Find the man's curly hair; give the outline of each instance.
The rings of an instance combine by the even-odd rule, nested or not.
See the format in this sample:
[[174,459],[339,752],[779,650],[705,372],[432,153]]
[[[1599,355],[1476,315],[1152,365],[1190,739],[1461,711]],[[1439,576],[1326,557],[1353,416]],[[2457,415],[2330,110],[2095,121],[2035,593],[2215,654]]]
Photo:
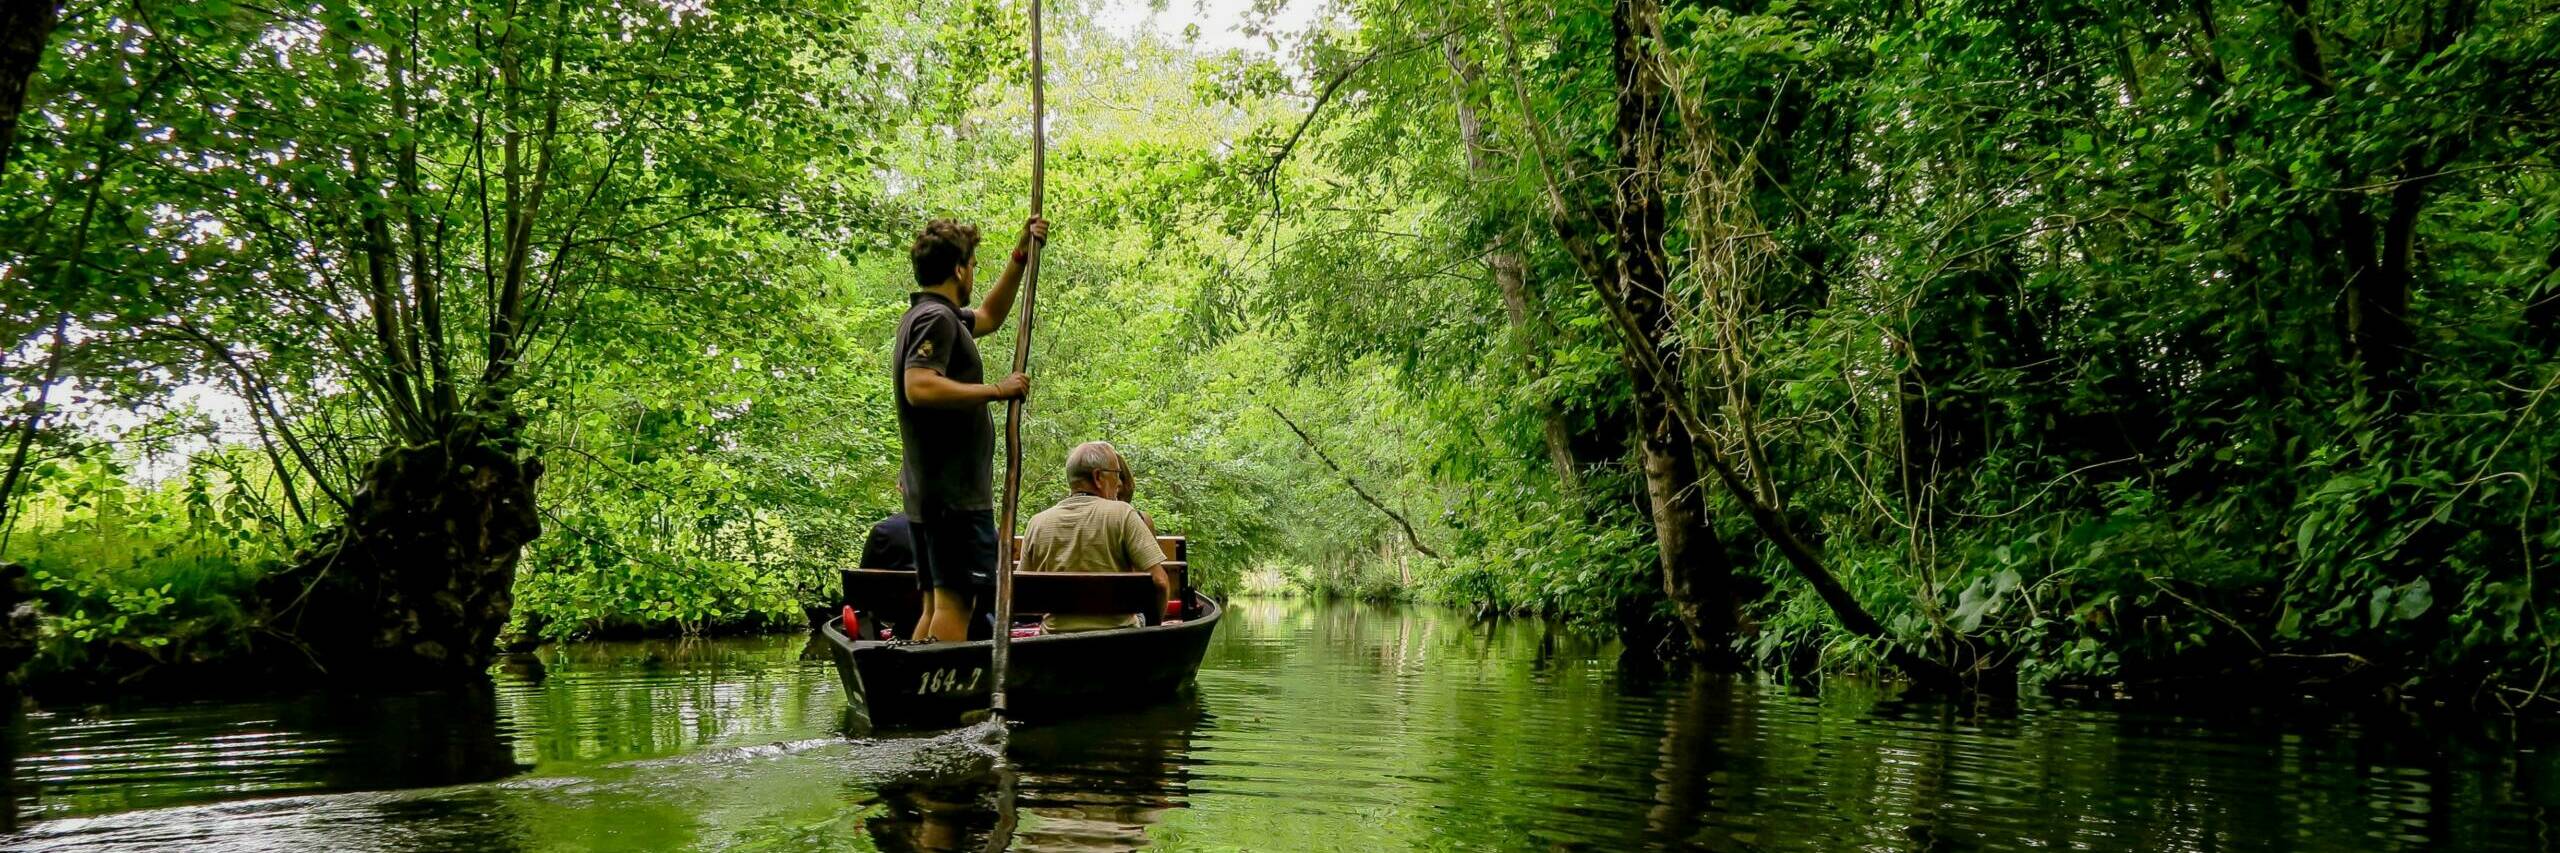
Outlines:
[[932,287],[952,278],[958,268],[971,265],[980,241],[980,231],[973,225],[949,219],[935,219],[925,225],[911,248],[911,260],[918,287]]

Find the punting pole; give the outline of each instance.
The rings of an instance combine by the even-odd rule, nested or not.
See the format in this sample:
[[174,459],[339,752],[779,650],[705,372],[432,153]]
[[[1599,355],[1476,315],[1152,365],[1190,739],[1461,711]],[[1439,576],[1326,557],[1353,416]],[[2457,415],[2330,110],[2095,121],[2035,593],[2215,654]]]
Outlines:
[[[996,619],[992,650],[991,718],[1000,727],[1007,713],[1007,675],[1012,627],[1012,586],[1015,557],[1013,539],[1020,484],[1023,399],[1014,399],[1007,402],[1007,468],[999,518]],[[1045,106],[1041,27],[1041,0],[1029,0],[1033,154],[1030,201],[1031,216],[1042,215],[1045,172]],[[1027,246],[1019,322],[1012,366],[1014,371],[1027,373],[1034,323],[1041,241],[1033,240]],[[1009,849],[1016,820],[1013,808],[1015,776],[999,754],[996,769],[999,781],[999,820],[984,848],[991,853]]]
[[[1012,584],[1015,559],[1014,534],[1021,476],[1023,399],[1007,401],[1006,428],[1007,464],[999,520],[995,634],[993,638],[991,712],[1000,719],[1007,713],[1006,683],[1012,624]],[[1042,216],[1045,173],[1045,106],[1041,0],[1029,0],[1030,24],[1029,54],[1032,113],[1032,163],[1029,210],[1034,218]],[[1020,312],[1012,364],[1013,371],[1027,373],[1033,331],[1042,241],[1029,241],[1023,276]]]

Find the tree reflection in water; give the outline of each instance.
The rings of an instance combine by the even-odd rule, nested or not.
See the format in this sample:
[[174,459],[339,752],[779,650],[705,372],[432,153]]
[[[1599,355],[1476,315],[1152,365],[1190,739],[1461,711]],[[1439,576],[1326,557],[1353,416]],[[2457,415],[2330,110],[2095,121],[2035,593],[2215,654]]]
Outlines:
[[501,779],[522,772],[493,682],[481,678],[446,688],[420,692],[360,694],[318,692],[257,700],[174,704],[163,701],[54,711],[11,721],[9,753],[17,758],[10,787],[14,809],[21,817],[90,814],[254,796],[274,796],[331,791],[448,786]]

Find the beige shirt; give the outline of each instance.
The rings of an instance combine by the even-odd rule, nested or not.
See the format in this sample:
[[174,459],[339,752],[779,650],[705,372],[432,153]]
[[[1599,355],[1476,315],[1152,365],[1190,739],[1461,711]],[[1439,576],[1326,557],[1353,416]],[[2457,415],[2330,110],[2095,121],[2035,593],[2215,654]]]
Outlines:
[[[1153,534],[1131,504],[1078,493],[1033,516],[1025,532],[1027,560],[1019,570],[1033,572],[1145,572],[1166,561]],[[1143,623],[1139,615],[1070,615],[1044,617],[1044,627],[1053,633],[1135,626]]]

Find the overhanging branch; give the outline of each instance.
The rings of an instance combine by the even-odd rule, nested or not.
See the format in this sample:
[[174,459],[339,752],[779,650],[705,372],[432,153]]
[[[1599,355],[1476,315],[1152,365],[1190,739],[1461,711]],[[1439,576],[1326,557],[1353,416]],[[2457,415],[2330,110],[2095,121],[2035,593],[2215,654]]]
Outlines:
[[1260,402],[1294,433],[1326,467],[1334,472],[1361,499],[1399,524],[1408,541],[1417,552],[1438,560],[1441,556],[1421,541],[1414,526],[1402,514],[1387,506],[1372,494],[1338,464],[1313,440],[1311,436],[1276,406],[1257,397],[1255,401]]
[[1456,32],[1458,27],[1454,27],[1422,37],[1416,43],[1402,46],[1391,52],[1383,45],[1370,51],[1334,75],[1319,91],[1315,101],[1290,136],[1282,145],[1262,172],[1260,179],[1267,183],[1275,181],[1279,170],[1341,87],[1365,68],[1382,59],[1397,58],[1436,46],[1441,39]]

